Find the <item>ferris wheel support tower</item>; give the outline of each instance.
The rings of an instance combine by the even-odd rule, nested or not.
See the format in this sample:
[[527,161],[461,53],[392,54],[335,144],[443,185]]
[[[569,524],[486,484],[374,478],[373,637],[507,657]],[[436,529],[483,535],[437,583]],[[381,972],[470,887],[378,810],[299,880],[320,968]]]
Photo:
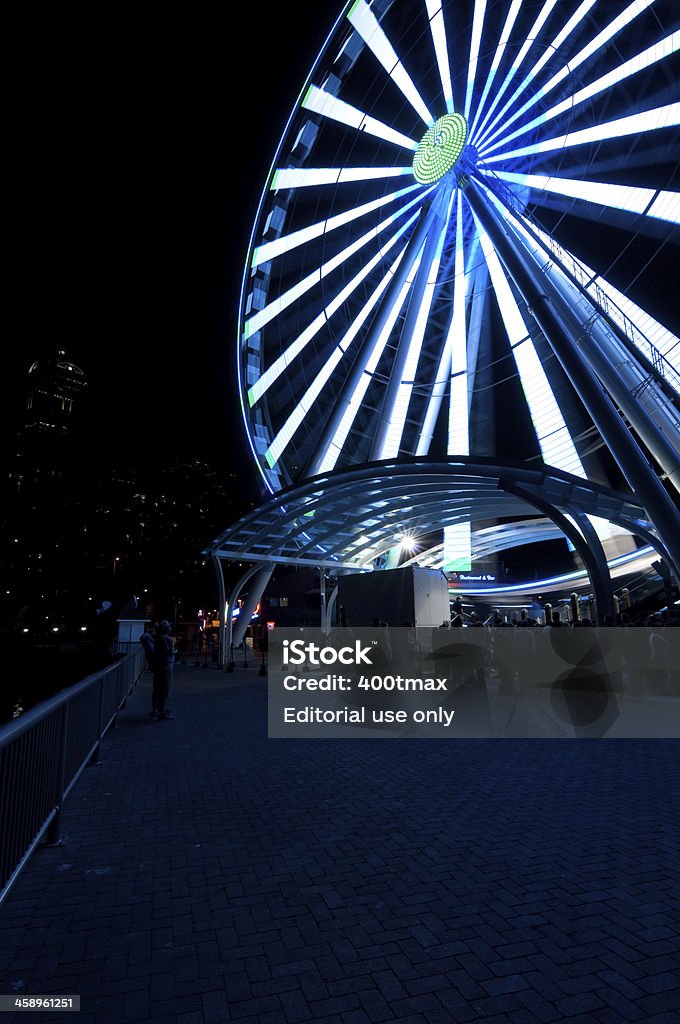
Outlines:
[[[466,185],[467,200],[492,241],[500,258],[522,295],[567,375],[578,392],[608,446],[615,456],[632,490],[638,494],[672,561],[674,575],[680,580],[680,540],[678,536],[679,514],[676,506],[624,423],[613,404],[575,342],[582,335],[584,327],[550,279],[542,274],[536,261],[506,220],[502,220],[493,206],[480,192],[471,178]],[[641,418],[647,418],[641,406],[639,413]],[[654,432],[654,424],[648,424],[650,432]],[[675,468],[677,472],[677,452],[675,452]]]

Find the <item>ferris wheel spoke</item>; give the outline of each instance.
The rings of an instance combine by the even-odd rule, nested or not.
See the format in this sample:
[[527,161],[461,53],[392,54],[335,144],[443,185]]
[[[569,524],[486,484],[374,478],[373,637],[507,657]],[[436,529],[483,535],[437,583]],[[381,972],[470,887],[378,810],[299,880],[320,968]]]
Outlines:
[[[308,466],[307,475],[312,475],[326,466],[330,451],[336,450],[336,438],[343,425],[341,421],[353,420],[358,410],[355,404],[352,412],[355,395],[366,387],[362,379],[376,352],[381,354],[389,338],[406,298],[418,277],[419,266],[425,250],[426,256],[433,239],[437,240],[441,231],[445,193],[440,193],[435,203],[427,210],[423,210],[418,223],[408,243],[397,272],[393,276],[356,356],[349,374],[331,412]],[[384,427],[378,422],[372,452],[384,441]],[[402,381],[393,366],[390,373],[391,391]],[[383,408],[388,407],[392,399],[391,395],[383,397]],[[420,304],[416,301],[412,307],[417,310]]]
[[484,87],[476,107],[476,111],[469,131],[470,137],[474,137],[475,130],[479,120],[484,111],[484,106],[494,81],[496,73],[501,62],[513,27],[524,0],[513,0],[508,13],[499,42],[494,54]]
[[407,100],[428,127],[435,119],[430,112],[408,73],[401,62],[382,28],[365,0],[356,0],[347,16],[350,22]]
[[469,120],[471,106],[477,70],[484,18],[486,10],[486,0],[475,0],[468,67],[464,111],[465,119]]
[[680,122],[680,103],[674,103],[598,124],[549,139],[540,140],[528,146],[493,156],[484,156],[484,163],[489,164],[502,162],[513,158],[558,150],[562,150],[588,143],[620,138],[632,135],[641,135],[666,128],[676,127]]
[[575,55],[570,57],[568,62],[550,78],[546,84],[534,91],[527,101],[506,120],[503,125],[487,139],[485,149],[501,132],[505,132],[514,122],[534,106],[566,78],[574,73],[584,62],[592,57],[618,33],[629,24],[654,2],[654,0],[633,0],[625,10],[599,33],[595,38]]
[[465,269],[462,192],[458,189],[456,219],[456,243],[454,269],[455,275],[452,317],[447,341],[450,348],[450,384],[447,451],[449,455],[468,455],[470,447],[469,442],[469,417],[467,367],[466,297],[467,285]]
[[474,214],[477,228],[512,353],[514,357],[538,443],[546,463],[581,477],[586,474],[563,415],[555,398],[544,369],[536,351],[527,323],[512,290],[504,269],[488,236]]
[[371,243],[398,220],[408,213],[421,202],[422,195],[417,195],[379,224],[374,226],[337,253],[330,259],[317,267],[304,278],[281,295],[248,318],[245,324],[245,333],[246,339],[281,315],[292,304],[304,298],[305,294],[363,248]]
[[[362,348],[354,363],[351,375],[348,379],[349,387],[345,388],[336,405],[334,413],[329,422],[331,430],[327,430],[317,448],[309,471],[311,476],[316,472],[327,472],[334,468],[339,457],[342,452],[355,420],[361,409],[369,386],[373,383],[379,362],[411,287],[411,281],[407,279],[401,285],[396,295],[390,303],[385,305],[386,315],[381,324],[381,329],[370,337],[371,344]],[[396,264],[391,274],[392,281],[397,270]]]
[[[403,255],[403,249],[386,272],[373,293],[354,319],[352,323],[333,351],[328,356],[326,362],[291,413],[267,450],[265,456],[271,468],[276,464],[292,439],[297,429],[301,426],[338,364],[348,351],[382,296],[396,270]],[[381,353],[375,353],[377,359]]]
[[503,181],[533,190],[532,200],[540,205],[543,193],[554,194],[611,209],[636,214],[644,214],[649,217],[680,223],[680,194],[650,188],[566,178],[555,176],[516,173],[499,170],[494,174]]
[[646,212],[648,216],[668,221],[676,224],[680,224],[680,193],[672,191],[659,190],[654,200],[649,208]]
[[428,455],[441,407],[448,390],[452,389],[449,417],[449,454],[455,445],[459,454],[467,454],[469,445],[467,430],[467,392],[465,396],[465,409],[460,408],[460,384],[459,377],[462,370],[461,364],[466,362],[465,293],[466,285],[464,269],[464,257],[462,215],[462,196],[460,188],[456,194],[456,209],[454,274],[455,272],[454,297],[449,322],[426,409],[419,432],[416,455]]
[[[281,376],[294,359],[298,357],[319,331],[323,328],[342,305],[348,295],[352,294],[385,256],[386,252],[405,234],[417,216],[415,213],[411,220],[407,221],[383,246],[380,251],[364,264],[348,284],[336,294],[331,302],[309,323],[305,329],[268,368],[248,390],[248,399],[250,406],[254,405]],[[323,275],[316,271],[311,277],[308,287],[317,283]],[[287,296],[292,304],[293,298]],[[274,310],[275,315],[281,310]]]
[[447,113],[452,114],[454,110],[454,106],[449,55],[442,5],[441,0],[426,0],[426,4],[434,50]]
[[[422,193],[422,186],[416,183],[395,192],[386,194],[370,202],[357,206],[288,235],[283,235],[276,239],[255,248],[252,263],[253,268],[263,263],[270,262],[278,257],[310,242],[315,239],[332,232],[418,191]],[[397,214],[403,212],[403,207]]]
[[543,7],[529,31],[525,40],[503,81],[498,88],[480,125],[476,130],[475,138],[482,138],[487,123],[509,87],[540,32],[543,26],[556,4],[559,0],[545,0]]
[[381,140],[409,150],[416,150],[418,145],[416,141],[395,130],[383,122],[370,116],[356,107],[339,99],[330,93],[312,84],[302,102],[303,108],[310,111],[375,137]]
[[451,377],[451,346],[447,343],[442,350],[426,411],[420,431],[415,455],[425,455],[429,454],[438,416],[449,385],[449,381]]
[[546,124],[550,120],[562,114],[571,112],[580,104],[609,89],[620,84],[631,76],[650,67],[655,63],[669,57],[680,49],[680,31],[676,31],[623,63],[616,68],[566,98],[548,110],[509,134],[504,134],[502,139],[494,143],[488,142],[483,144],[483,153],[489,154],[531,131]]
[[486,128],[484,132],[480,132],[478,136],[474,141],[479,148],[505,114],[513,105],[516,100],[530,87],[532,94],[535,87],[535,82],[545,65],[559,50],[595,4],[597,0],[584,0],[556,37],[546,46],[542,55],[527,74],[510,98]]
[[406,417],[411,397],[428,317],[433,299],[450,212],[450,205],[443,222],[437,221],[428,235],[409,297],[409,307],[390,372],[390,378],[385,396],[378,427],[369,458],[374,459],[384,459],[396,456],[401,447]]
[[279,168],[274,173],[270,187],[270,191],[274,192],[282,190],[303,188],[313,186],[320,186],[346,184],[372,180],[380,180],[400,176],[413,176],[412,164],[400,167],[346,167],[324,168]]

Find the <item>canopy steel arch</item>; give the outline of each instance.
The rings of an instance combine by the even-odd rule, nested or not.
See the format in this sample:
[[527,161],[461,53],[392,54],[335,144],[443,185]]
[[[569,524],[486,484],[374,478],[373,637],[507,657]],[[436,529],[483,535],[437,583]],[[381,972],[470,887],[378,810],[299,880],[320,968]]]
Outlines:
[[[475,518],[495,520],[500,516],[523,516],[538,509],[564,531],[564,516],[605,518],[632,530],[638,529],[644,538],[654,543],[655,536],[640,504],[633,498],[557,470],[528,470],[522,466],[469,459],[438,463],[415,457],[409,462],[375,463],[355,469],[338,470],[287,489],[250,512],[220,534],[203,552],[206,557],[232,561],[319,567],[339,573],[371,570],[374,562],[394,544],[396,532],[409,531],[414,538],[424,540],[437,532],[448,518],[470,517],[473,507]],[[585,556],[589,571],[593,571],[595,563]],[[465,508],[460,507],[460,494],[466,494]],[[368,519],[373,538],[366,536]],[[663,545],[659,545],[659,554],[666,555]]]

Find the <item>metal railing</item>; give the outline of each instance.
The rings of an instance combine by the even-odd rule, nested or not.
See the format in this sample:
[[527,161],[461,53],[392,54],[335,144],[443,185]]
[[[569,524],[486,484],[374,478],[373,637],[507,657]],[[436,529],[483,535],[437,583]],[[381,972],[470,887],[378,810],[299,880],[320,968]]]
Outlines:
[[59,841],[63,804],[86,766],[97,762],[101,739],[115,723],[117,714],[134,688],[144,668],[144,652],[141,648],[123,657],[28,711],[15,720],[0,726],[0,904],[38,846],[43,842],[56,845]]

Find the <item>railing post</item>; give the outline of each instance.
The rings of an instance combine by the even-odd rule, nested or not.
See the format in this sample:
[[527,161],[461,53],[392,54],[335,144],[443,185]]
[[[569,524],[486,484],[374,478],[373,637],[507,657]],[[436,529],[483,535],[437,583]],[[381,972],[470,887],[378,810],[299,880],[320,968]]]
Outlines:
[[63,707],[63,712],[60,745],[58,753],[58,762],[55,783],[55,792],[54,797],[56,812],[49,825],[46,834],[46,844],[51,846],[60,845],[61,827],[61,816],[64,798],[66,761],[70,707],[67,702]]
[[104,674],[99,678],[99,703],[98,726],[98,739],[90,758],[90,765],[97,765],[101,762],[99,759],[101,740],[103,729],[104,703]]
[[130,674],[128,670],[128,665],[119,664],[118,669],[117,699],[123,696],[118,705],[119,709],[125,709],[127,705],[127,697],[132,693],[132,687],[129,681]]

